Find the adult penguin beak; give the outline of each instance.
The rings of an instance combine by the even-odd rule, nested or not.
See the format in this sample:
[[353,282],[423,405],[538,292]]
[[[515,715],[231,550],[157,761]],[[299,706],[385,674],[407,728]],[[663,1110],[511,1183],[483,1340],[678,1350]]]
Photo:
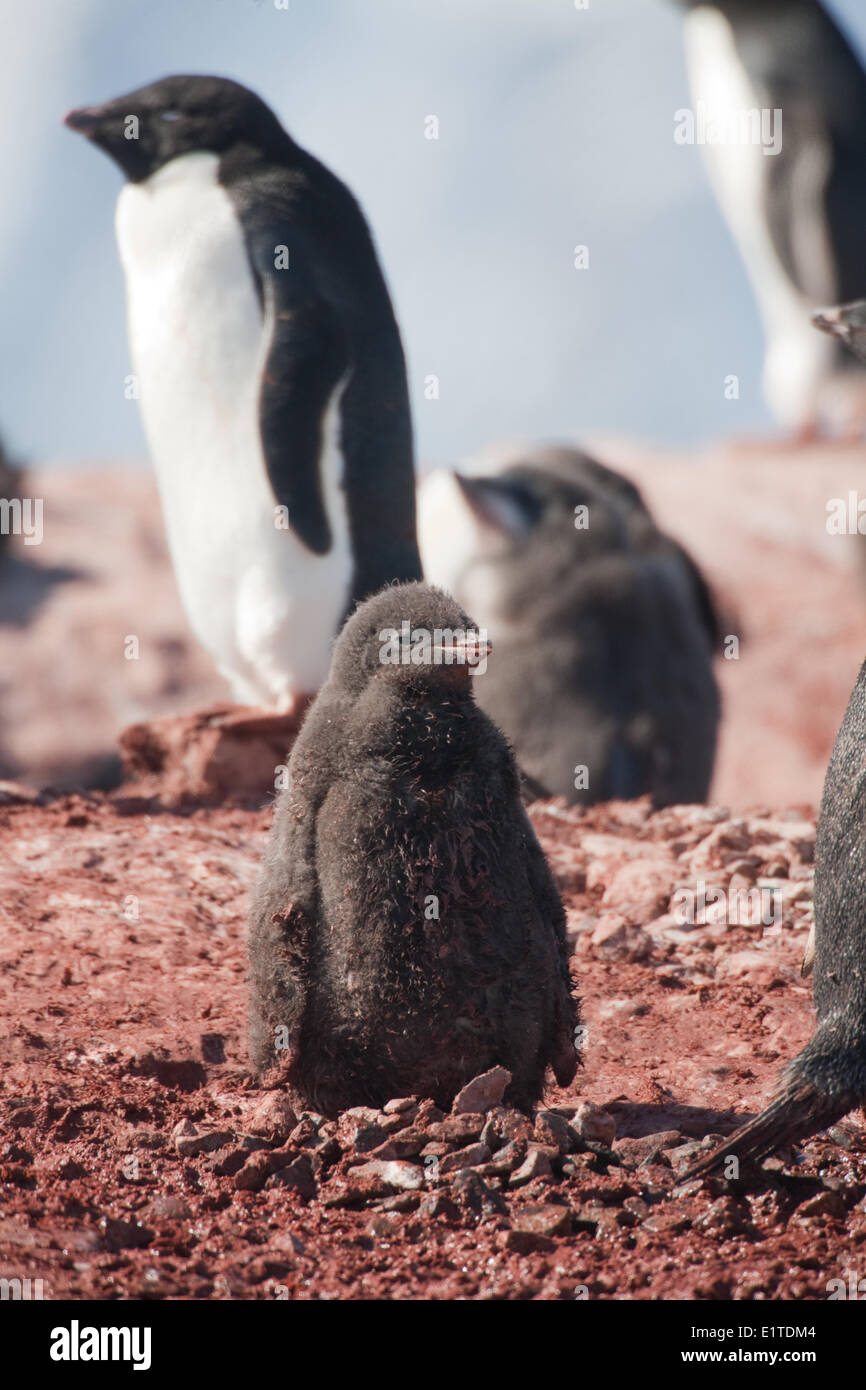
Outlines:
[[104,118],[103,108],[97,106],[93,107],[84,107],[70,110],[64,118],[64,125],[89,139],[93,139],[100,129]]

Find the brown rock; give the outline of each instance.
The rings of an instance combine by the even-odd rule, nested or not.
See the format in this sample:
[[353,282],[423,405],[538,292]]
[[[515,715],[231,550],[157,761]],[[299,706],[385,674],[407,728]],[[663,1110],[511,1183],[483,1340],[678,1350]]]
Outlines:
[[614,1143],[616,1132],[616,1121],[608,1112],[590,1102],[586,1102],[579,1108],[572,1124],[578,1135],[585,1141],[599,1143],[608,1148]]
[[552,1177],[552,1167],[550,1159],[538,1146],[531,1145],[523,1162],[510,1176],[509,1185],[515,1187],[523,1185],[532,1181],[537,1178],[548,1179]]
[[678,1131],[665,1131],[641,1137],[625,1137],[615,1142],[612,1148],[626,1168],[633,1169],[644,1163],[669,1163],[668,1159],[664,1152],[666,1148],[675,1147],[682,1143],[682,1138]]
[[590,940],[593,947],[604,959],[638,962],[648,959],[654,950],[652,937],[639,926],[632,924],[619,914],[609,914],[602,917],[592,934]]
[[549,1237],[568,1234],[571,1227],[571,1209],[565,1205],[548,1204],[528,1204],[516,1209],[512,1217],[512,1228],[518,1232]]
[[269,1092],[258,1102],[246,1118],[244,1125],[247,1132],[253,1135],[262,1137],[271,1142],[283,1142],[291,1134],[297,1123],[297,1118],[294,1110],[284,1095],[278,1092]]
[[337,1121],[337,1138],[344,1151],[354,1149],[360,1152],[372,1151],[387,1138],[385,1131],[378,1122],[381,1117],[378,1111],[365,1107],[355,1107],[341,1113]]
[[418,1097],[409,1097],[407,1098],[396,1098],[388,1101],[383,1108],[384,1113],[389,1115],[394,1114],[405,1114],[408,1110],[413,1110],[417,1113],[419,1106]]
[[487,1122],[481,1134],[481,1141],[487,1144],[494,1151],[503,1145],[519,1139],[528,1142],[532,1140],[534,1133],[533,1125],[526,1116],[519,1111],[504,1107],[497,1107],[489,1113]]
[[127,787],[136,794],[157,798],[161,804],[172,807],[257,800],[274,790],[276,769],[285,763],[299,726],[301,711],[285,716],[225,703],[192,715],[176,716],[131,725],[120,733],[119,745]]
[[402,1160],[418,1156],[428,1143],[426,1133],[418,1128],[409,1127],[401,1130],[391,1136],[369,1154],[372,1160]]
[[364,1206],[367,1202],[389,1194],[394,1190],[377,1171],[364,1172],[362,1168],[354,1168],[345,1174],[332,1179],[323,1193],[321,1199],[322,1205],[327,1208]]
[[797,1215],[803,1217],[827,1216],[843,1220],[846,1211],[844,1201],[838,1191],[825,1190],[808,1199],[797,1208]]
[[211,1152],[223,1147],[232,1141],[235,1135],[230,1131],[202,1131],[191,1121],[186,1119],[179,1122],[172,1132],[175,1150],[181,1156],[188,1157],[207,1152]]
[[431,1141],[424,1146],[420,1151],[420,1156],[424,1159],[437,1159],[453,1151],[453,1145],[443,1141]]
[[512,1075],[505,1067],[497,1066],[473,1079],[460,1090],[454,1100],[452,1107],[452,1114],[478,1114],[501,1104],[505,1092],[512,1079]]
[[312,1200],[316,1196],[317,1187],[310,1158],[305,1154],[301,1154],[287,1164],[278,1166],[271,1176],[268,1182],[269,1187],[279,1186],[292,1188],[298,1192],[305,1201]]
[[521,1165],[526,1157],[527,1149],[526,1140],[520,1139],[512,1141],[498,1149],[488,1163],[484,1165],[485,1175],[496,1176],[507,1176]]
[[262,1151],[251,1154],[242,1167],[236,1174],[234,1180],[234,1185],[237,1191],[259,1191],[273,1171],[269,1153]]
[[657,917],[666,910],[670,894],[674,865],[670,857],[666,856],[662,859],[633,859],[622,865],[607,881],[602,903],[605,908],[611,908],[622,914],[630,924],[641,926]]
[[534,1133],[535,1140],[541,1145],[553,1147],[561,1154],[567,1153],[574,1147],[574,1136],[572,1128],[563,1117],[550,1111],[540,1111],[536,1114]]
[[441,1122],[430,1124],[426,1129],[431,1140],[465,1144],[469,1141],[478,1139],[486,1123],[485,1114],[466,1113],[447,1116]]
[[351,1170],[352,1182],[358,1181],[362,1182],[367,1178],[381,1181],[390,1190],[414,1191],[424,1186],[425,1178],[424,1169],[417,1165],[405,1161],[371,1160]]
[[490,1149],[484,1143],[476,1143],[447,1154],[440,1158],[438,1166],[439,1175],[443,1176],[461,1169],[474,1167],[486,1163],[491,1157]]

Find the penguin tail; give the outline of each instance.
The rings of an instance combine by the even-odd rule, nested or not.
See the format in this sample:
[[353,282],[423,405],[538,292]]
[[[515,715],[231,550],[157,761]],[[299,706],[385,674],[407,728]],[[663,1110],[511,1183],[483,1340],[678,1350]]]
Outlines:
[[739,1128],[707,1155],[690,1167],[678,1182],[707,1177],[723,1170],[728,1159],[734,1157],[741,1163],[758,1162],[783,1145],[798,1142],[826,1128],[844,1116],[857,1102],[857,1097],[847,1094],[830,1095],[801,1077],[794,1076],[784,1082],[771,1102],[757,1117]]

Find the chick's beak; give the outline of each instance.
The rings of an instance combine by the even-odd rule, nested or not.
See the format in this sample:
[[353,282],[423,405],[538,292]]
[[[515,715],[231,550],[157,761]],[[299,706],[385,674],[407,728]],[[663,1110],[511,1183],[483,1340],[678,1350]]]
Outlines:
[[456,634],[448,641],[437,644],[433,650],[434,660],[442,664],[476,666],[482,663],[493,652],[492,644],[477,633],[469,632],[461,635]]

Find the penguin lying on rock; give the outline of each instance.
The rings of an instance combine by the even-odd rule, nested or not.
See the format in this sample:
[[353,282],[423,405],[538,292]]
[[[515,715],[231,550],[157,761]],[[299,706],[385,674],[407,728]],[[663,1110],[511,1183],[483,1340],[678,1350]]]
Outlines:
[[836,1122],[855,1107],[866,1104],[866,824],[866,662],[858,677],[833,749],[824,784],[815,849],[814,888],[815,927],[803,971],[813,968],[817,1025],[812,1039],[785,1070],[775,1097],[759,1116],[741,1127],[687,1172],[686,1178],[700,1177],[722,1168],[732,1154],[742,1162],[759,1160],[783,1145],[798,1142]]
[[250,1054],[257,1073],[282,1080],[292,1101],[327,1115],[358,1105],[380,1106],[395,1095],[425,1095],[447,1108],[464,1083],[499,1063],[513,1074],[506,1100],[527,1110],[541,1095],[548,1064],[561,1086],[575,1076],[577,1007],[570,985],[564,911],[554,881],[523,807],[515,765],[504,737],[474,701],[474,690],[486,680],[487,642],[451,596],[419,583],[387,588],[357,608],[338,638],[328,679],[310,709],[291,753],[288,788],[281,792],[252,909],[250,932]]
[[636,487],[625,478],[573,448],[514,446],[500,447],[474,462],[472,476],[439,471],[425,479],[419,494],[419,536],[426,577],[450,591],[489,630],[497,658],[477,688],[478,702],[509,738],[531,791],[586,803],[651,794],[656,806],[705,800],[713,768],[720,701],[712,669],[713,650],[719,639],[717,618],[706,583],[685,550],[657,529]]
[[127,288],[129,337],[137,392],[160,487],[170,549],[181,596],[192,628],[242,702],[292,712],[325,680],[334,636],[353,605],[390,581],[421,579],[416,537],[411,424],[403,352],[394,314],[368,227],[352,194],[327,168],[293,141],[261,98],[235,82],[207,76],[172,76],[98,106],[72,111],[65,120],[113,158],[128,178],[117,205],[116,228]]

